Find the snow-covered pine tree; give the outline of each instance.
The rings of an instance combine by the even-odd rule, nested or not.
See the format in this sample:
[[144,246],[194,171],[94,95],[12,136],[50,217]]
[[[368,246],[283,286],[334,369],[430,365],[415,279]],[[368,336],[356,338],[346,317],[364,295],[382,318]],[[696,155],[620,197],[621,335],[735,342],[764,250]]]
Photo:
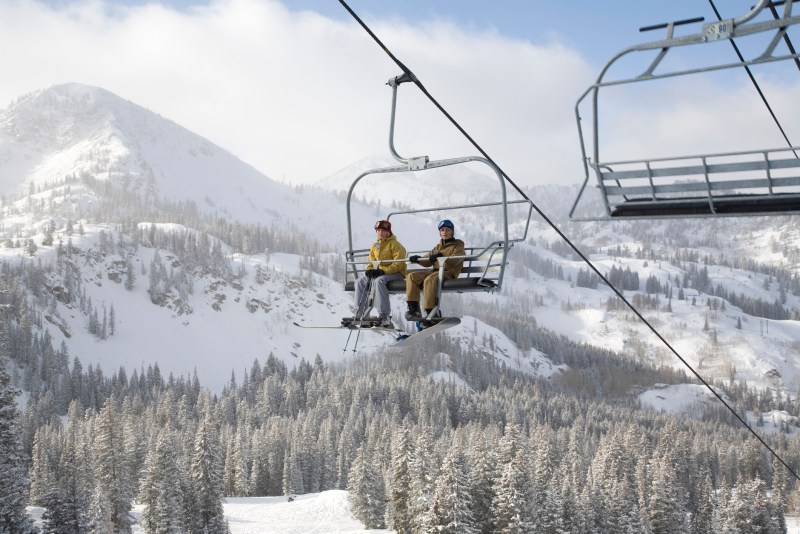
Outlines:
[[391,449],[391,486],[390,491],[387,524],[399,534],[407,534],[411,532],[412,519],[409,500],[411,479],[410,474],[411,451],[410,436],[410,431],[408,420],[404,420],[403,424],[394,431]]
[[221,452],[221,446],[216,436],[216,429],[219,427],[209,407],[197,432],[191,464],[192,482],[200,520],[201,531],[207,534],[228,534],[229,530],[227,522],[224,517],[223,504],[223,469],[220,456]]
[[526,452],[519,442],[521,432],[518,425],[510,424],[506,429],[506,433],[500,441],[498,456],[498,466],[499,474],[494,487],[493,516],[494,532],[501,534],[508,534],[532,531],[533,526],[531,517],[532,499],[530,492],[531,482]]
[[412,451],[411,472],[411,490],[409,496],[410,511],[412,516],[412,532],[426,532],[430,521],[430,504],[434,489],[434,482],[438,475],[438,467],[434,452],[433,441],[429,427],[425,426],[420,429]]
[[178,441],[173,430],[165,428],[159,434],[155,449],[149,452],[146,463],[146,473],[139,499],[145,505],[140,522],[143,529],[147,534],[176,534],[184,531],[183,514],[180,513],[184,496],[180,490],[180,484],[176,484],[181,475],[179,471],[181,463]]
[[289,496],[306,493],[304,492],[302,473],[294,449],[287,449],[284,457],[283,476],[283,495]]
[[714,490],[712,481],[707,469],[704,469],[697,490],[697,501],[695,504],[696,512],[691,516],[690,526],[692,534],[701,534],[713,531],[713,518],[715,505]]
[[113,397],[108,397],[97,417],[95,429],[96,433],[93,449],[95,463],[94,467],[96,480],[95,489],[95,508],[94,521],[103,525],[101,532],[108,532],[116,534],[130,534],[133,519],[130,513],[133,496],[133,490],[126,467],[122,430],[118,422]]
[[[15,400],[18,391],[11,386],[11,380],[6,367],[5,351],[0,348],[0,534],[24,534],[37,532],[32,520],[25,509],[29,492],[29,482],[26,472],[26,463],[20,439],[18,427],[19,416]],[[3,319],[0,328],[0,346],[4,347],[8,341]]]
[[654,532],[666,534],[676,534],[688,531],[688,522],[684,510],[681,506],[679,495],[680,490],[676,480],[676,475],[673,469],[674,462],[669,452],[653,459],[652,464],[653,475],[648,506],[649,522]]
[[533,517],[537,531],[548,532],[553,531],[556,519],[552,515],[554,510],[548,509],[548,505],[555,505],[554,501],[548,498],[550,493],[557,494],[558,488],[552,486],[552,481],[554,466],[554,453],[551,441],[555,439],[549,427],[542,425],[531,430],[532,442],[532,453],[531,457],[532,469],[532,495],[534,500]]
[[51,437],[53,429],[50,425],[44,426],[38,428],[34,436],[33,445],[31,456],[31,466],[29,471],[30,479],[30,492],[29,497],[31,504],[38,506],[43,506],[45,501],[45,497],[51,493],[56,481],[55,467],[52,460],[53,452],[53,441]]
[[86,474],[88,460],[83,457],[81,438],[78,427],[80,422],[80,417],[77,412],[77,403],[73,401],[70,406],[68,423],[64,433],[63,444],[57,474],[58,481],[51,495],[52,500],[44,505],[48,508],[44,532],[52,532],[56,534],[83,534],[89,531],[89,498],[86,481],[91,479]]
[[242,424],[238,428],[235,436],[231,437],[234,441],[233,452],[234,483],[233,481],[234,491],[233,496],[247,496],[251,495],[249,486],[250,478],[250,467],[252,464],[252,454],[250,449],[249,428]]
[[432,534],[476,534],[480,531],[476,527],[472,507],[472,503],[463,455],[457,448],[453,447],[444,458],[441,473],[436,481],[431,510],[431,519],[428,532]]
[[476,528],[483,534],[490,534],[492,530],[492,504],[494,497],[493,490],[496,478],[495,463],[495,457],[492,451],[488,446],[486,439],[496,442],[498,436],[490,435],[485,439],[477,439],[470,453],[472,469],[469,474],[470,493],[472,497],[472,508]]
[[385,491],[382,476],[372,458],[366,443],[358,449],[348,477],[348,498],[354,517],[364,523],[366,529],[376,529],[384,527],[385,504],[384,499]]
[[775,458],[772,462],[773,475],[772,484],[772,504],[773,516],[772,520],[773,528],[781,532],[786,532],[786,522],[784,512],[787,504],[788,478],[786,467]]

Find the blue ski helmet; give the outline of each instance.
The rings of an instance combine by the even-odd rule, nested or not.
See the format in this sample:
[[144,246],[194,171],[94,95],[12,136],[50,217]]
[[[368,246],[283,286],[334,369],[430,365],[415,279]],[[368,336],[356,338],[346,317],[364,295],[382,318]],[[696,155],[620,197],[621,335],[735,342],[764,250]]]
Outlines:
[[454,226],[453,222],[448,219],[444,219],[438,223],[438,230],[440,230],[444,227],[445,228],[449,228],[454,231]]

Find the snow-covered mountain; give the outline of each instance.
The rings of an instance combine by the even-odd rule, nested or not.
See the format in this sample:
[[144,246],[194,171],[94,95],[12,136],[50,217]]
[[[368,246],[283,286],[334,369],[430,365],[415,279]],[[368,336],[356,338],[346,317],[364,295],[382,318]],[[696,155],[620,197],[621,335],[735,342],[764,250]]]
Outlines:
[[[292,322],[337,326],[340,317],[350,315],[351,295],[342,290],[342,251],[346,242],[346,218],[342,196],[321,189],[295,188],[275,182],[208,141],[147,110],[103,90],[70,83],[23,97],[0,114],[0,186],[4,195],[0,257],[20,269],[41,268],[42,286],[28,288],[31,307],[38,317],[33,334],[46,332],[54,347],[64,346],[70,357],[79,357],[83,365],[100,365],[105,372],[138,369],[157,363],[162,373],[187,376],[196,371],[202,383],[217,390],[259,358],[263,362],[271,353],[293,365],[301,359],[335,361],[353,355],[343,350],[348,331],[299,329]],[[374,234],[372,224],[385,213],[374,205],[355,204],[353,216],[356,239],[367,248]],[[519,350],[501,332],[492,331],[493,342],[514,365],[532,370],[529,359],[549,368],[534,351]],[[392,342],[388,336],[362,335],[360,350],[372,350]],[[407,233],[437,235],[430,220],[410,220]],[[185,243],[199,246],[199,256],[218,255],[223,259],[195,261]]]
[[290,186],[275,182],[222,148],[157,114],[102,89],[73,83],[56,86],[20,98],[0,115],[0,194],[26,194],[30,188],[48,188],[67,177],[86,175],[149,199],[177,203],[193,202],[201,214],[252,224],[260,224],[313,232],[318,240],[335,245],[343,243],[344,228],[341,204],[312,189],[301,196]]
[[[272,354],[293,363],[301,358],[339,361],[352,355],[347,331],[299,329],[291,323],[333,325],[350,312],[351,295],[341,289],[346,220],[343,192],[364,169],[394,165],[392,158],[371,157],[333,174],[314,188],[295,188],[274,182],[228,152],[156,114],[98,88],[69,83],[23,97],[0,114],[0,190],[3,194],[0,258],[20,269],[34,269],[37,277],[25,276],[29,303],[37,318],[31,327],[84,363],[100,364],[105,372],[143,368],[157,362],[162,372],[187,375],[196,370],[202,383],[216,390],[254,361]],[[800,381],[799,324],[796,319],[800,309],[798,226],[792,218],[567,224],[564,217],[574,197],[570,188],[552,185],[529,193],[604,274],[629,271],[638,277],[638,287],[624,291],[677,350],[709,380],[744,380],[753,385],[794,393]],[[619,353],[621,357],[683,368],[680,362],[625,308],[617,304],[611,290],[591,279],[586,266],[541,220],[534,220],[527,241],[514,247],[502,293],[449,297],[448,308],[463,317],[462,325],[447,334],[454,345],[524,371],[550,375],[560,368],[536,346],[538,327],[578,343],[584,342]],[[415,173],[361,184],[353,215],[357,242],[369,247],[373,222],[401,205],[425,209],[446,198],[448,204],[482,202],[496,187],[495,178],[471,167],[443,168],[433,180]],[[396,231],[410,250],[432,246],[436,239],[434,215],[405,218]],[[498,223],[468,210],[457,215],[458,234],[470,242]],[[358,351],[385,350],[392,338],[373,333],[361,335]],[[403,298],[394,299],[395,320],[402,326]]]

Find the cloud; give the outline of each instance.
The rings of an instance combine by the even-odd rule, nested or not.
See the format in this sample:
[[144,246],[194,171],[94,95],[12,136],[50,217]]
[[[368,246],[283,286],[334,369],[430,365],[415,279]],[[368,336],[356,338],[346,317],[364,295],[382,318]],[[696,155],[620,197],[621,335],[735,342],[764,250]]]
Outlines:
[[[311,184],[371,154],[386,154],[391,93],[385,82],[401,72],[353,20],[335,20],[310,11],[292,12],[288,2],[252,0],[218,0],[179,11],[157,3],[125,7],[97,0],[60,3],[56,7],[33,0],[18,0],[0,3],[0,46],[7,52],[0,61],[5,76],[0,91],[0,106],[21,95],[59,83],[76,82],[99,86],[152,110],[211,140],[276,180]],[[541,45],[502,36],[498,31],[460,27],[445,20],[413,25],[397,19],[381,19],[373,15],[365,20],[396,56],[414,71],[433,95],[518,184],[576,183],[582,176],[574,107],[577,98],[593,80],[597,71],[578,51],[554,41]],[[395,145],[400,155],[439,158],[478,154],[415,87],[407,84],[400,88]],[[638,113],[653,114],[664,107],[633,107]]]

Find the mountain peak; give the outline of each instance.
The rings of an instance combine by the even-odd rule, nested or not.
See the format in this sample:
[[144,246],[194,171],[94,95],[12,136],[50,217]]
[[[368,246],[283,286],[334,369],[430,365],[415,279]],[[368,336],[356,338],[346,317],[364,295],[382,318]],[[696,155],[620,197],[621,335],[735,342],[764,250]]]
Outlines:
[[[103,89],[76,83],[69,83],[55,86],[23,96],[0,113],[0,122],[3,132],[11,139],[32,149],[43,152],[50,152],[68,147],[94,135],[113,122],[114,117],[125,107],[134,105]],[[136,106],[141,111],[147,111]]]
[[[130,191],[141,191],[169,201],[192,201],[209,211],[223,216],[248,204],[253,208],[249,222],[263,218],[265,208],[250,201],[250,196],[281,189],[264,175],[208,140],[149,110],[101,88],[69,82],[23,96],[0,113],[0,159],[4,164],[0,169],[0,194],[27,191],[30,185],[55,184],[69,176],[90,175],[97,179],[121,184]],[[225,193],[232,189],[247,199],[232,198]]]

